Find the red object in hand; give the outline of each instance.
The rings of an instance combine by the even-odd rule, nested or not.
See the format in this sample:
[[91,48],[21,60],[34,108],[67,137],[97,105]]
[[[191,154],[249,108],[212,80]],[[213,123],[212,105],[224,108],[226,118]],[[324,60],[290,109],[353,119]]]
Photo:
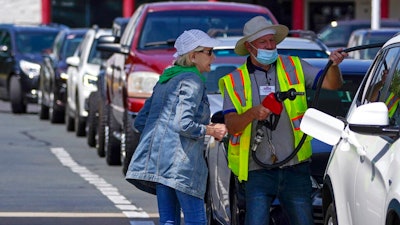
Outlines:
[[273,114],[280,115],[283,109],[283,107],[282,102],[279,102],[276,97],[275,94],[276,93],[271,93],[267,95],[262,102],[262,104],[264,107],[269,109]]

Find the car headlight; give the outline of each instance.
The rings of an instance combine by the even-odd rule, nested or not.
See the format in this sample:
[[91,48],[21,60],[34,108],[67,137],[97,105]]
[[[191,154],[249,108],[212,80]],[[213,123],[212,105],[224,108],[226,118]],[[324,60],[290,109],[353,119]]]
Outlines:
[[39,75],[40,73],[40,64],[30,62],[23,60],[21,60],[19,64],[22,71],[30,77],[28,78],[32,78]]
[[60,78],[63,80],[68,80],[69,75],[67,73],[63,72],[61,73],[60,74]]
[[153,91],[154,86],[155,86],[159,79],[160,74],[152,72],[140,71],[142,72],[134,72],[129,75],[127,82],[127,88],[128,96],[133,97],[146,98],[150,97]]
[[87,74],[86,73],[83,77],[83,85],[89,87],[97,87],[97,83],[98,77],[93,75]]

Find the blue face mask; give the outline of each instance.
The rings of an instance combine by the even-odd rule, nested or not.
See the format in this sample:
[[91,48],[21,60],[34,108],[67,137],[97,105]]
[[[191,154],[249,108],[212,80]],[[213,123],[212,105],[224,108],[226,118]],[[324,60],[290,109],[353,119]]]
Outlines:
[[[277,49],[271,50],[261,49],[257,49],[257,56],[255,56],[256,59],[260,64],[267,65],[274,63],[277,59],[278,58],[278,54]],[[255,46],[254,46],[250,43],[251,46],[256,49]]]

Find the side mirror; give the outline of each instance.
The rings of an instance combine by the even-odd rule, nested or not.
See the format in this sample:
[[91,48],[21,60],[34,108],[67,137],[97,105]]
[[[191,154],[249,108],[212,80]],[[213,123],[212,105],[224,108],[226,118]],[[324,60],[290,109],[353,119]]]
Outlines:
[[340,120],[314,108],[309,108],[305,113],[302,119],[300,126],[301,131],[321,141],[330,145],[335,145],[340,139],[345,126],[344,122]]
[[349,123],[349,129],[354,132],[370,135],[378,135],[399,136],[399,127],[389,127],[388,109],[384,102],[375,102],[373,103],[365,104],[355,108],[353,112],[350,112],[347,122],[342,121],[318,110],[313,108],[308,109],[305,114],[300,125],[300,129],[305,133],[321,141],[331,145],[334,145],[338,143],[343,134],[346,123]]
[[98,40],[98,44],[111,43],[116,43],[116,37],[112,35],[103,35],[99,37]]
[[66,60],[66,63],[72,66],[78,67],[80,62],[80,61],[79,57],[75,56],[70,56],[72,57],[68,57]]

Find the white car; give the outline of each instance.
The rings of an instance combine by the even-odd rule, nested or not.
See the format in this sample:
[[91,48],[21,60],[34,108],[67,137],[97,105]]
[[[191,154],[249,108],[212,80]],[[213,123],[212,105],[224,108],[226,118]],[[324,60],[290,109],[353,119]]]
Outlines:
[[301,123],[301,130],[311,136],[333,146],[324,177],[323,192],[323,211],[325,218],[324,224],[357,225],[400,225],[400,139],[400,111],[399,107],[400,91],[400,34],[386,42],[379,52],[360,86],[345,118],[338,119],[327,115],[315,109],[308,109]]
[[82,41],[76,50],[73,56],[67,58],[66,61],[69,65],[67,71],[68,76],[67,87],[67,101],[65,117],[67,131],[73,131],[74,129],[77,136],[86,136],[86,121],[88,114],[87,102],[90,93],[97,90],[97,79],[100,69],[101,64],[104,59],[101,52],[96,49],[98,39],[102,36],[107,35],[111,35],[111,29],[105,29],[91,28],[86,33]]

